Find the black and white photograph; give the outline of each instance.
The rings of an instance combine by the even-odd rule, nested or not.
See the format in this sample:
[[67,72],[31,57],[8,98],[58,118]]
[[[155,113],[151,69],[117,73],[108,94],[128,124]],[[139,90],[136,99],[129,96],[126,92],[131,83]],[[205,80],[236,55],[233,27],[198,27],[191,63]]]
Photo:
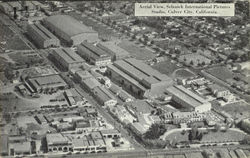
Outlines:
[[0,0],[0,158],[30,158],[34,157],[45,158],[227,158],[250,158],[250,4],[250,0],[106,0],[102,1],[94,0],[64,0],[60,1],[46,0],[33,1],[29,0]]

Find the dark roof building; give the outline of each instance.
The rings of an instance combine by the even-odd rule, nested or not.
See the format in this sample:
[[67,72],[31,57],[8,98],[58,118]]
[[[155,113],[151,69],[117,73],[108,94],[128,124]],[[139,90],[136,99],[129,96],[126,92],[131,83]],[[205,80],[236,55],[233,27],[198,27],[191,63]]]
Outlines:
[[51,16],[44,19],[44,24],[54,33],[59,37],[64,40],[70,44],[75,45],[77,45],[84,41],[94,42],[98,41],[98,33],[85,25],[79,22],[79,21],[68,15],[53,15],[55,16]]
[[78,52],[80,56],[81,56],[91,63],[97,66],[103,66],[111,63],[111,56],[106,53],[106,52],[90,43],[89,43],[85,41],[78,45],[77,48]]
[[60,42],[58,38],[55,36],[43,26],[42,25],[37,23],[37,24],[28,25],[27,30],[29,36],[35,43],[39,48],[46,48],[56,46],[60,46]]
[[54,49],[52,54],[57,62],[59,62],[62,66],[64,68],[68,70],[74,67],[80,67],[85,61],[77,54],[72,50],[69,48],[62,48],[58,49]]

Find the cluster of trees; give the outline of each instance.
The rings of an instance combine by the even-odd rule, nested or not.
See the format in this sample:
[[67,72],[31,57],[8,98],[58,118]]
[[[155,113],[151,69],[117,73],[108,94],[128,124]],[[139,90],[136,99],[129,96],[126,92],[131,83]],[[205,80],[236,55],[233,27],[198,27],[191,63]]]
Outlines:
[[193,128],[189,131],[189,135],[188,136],[190,141],[199,140],[200,141],[201,140],[203,136],[203,132],[199,131],[197,127],[195,126],[196,127],[191,127]]
[[149,148],[164,148],[167,144],[168,146],[168,142],[164,141],[165,140],[161,140],[158,138],[166,132],[166,129],[164,125],[158,124],[152,124],[152,125],[146,133],[142,136],[142,140],[145,146]]

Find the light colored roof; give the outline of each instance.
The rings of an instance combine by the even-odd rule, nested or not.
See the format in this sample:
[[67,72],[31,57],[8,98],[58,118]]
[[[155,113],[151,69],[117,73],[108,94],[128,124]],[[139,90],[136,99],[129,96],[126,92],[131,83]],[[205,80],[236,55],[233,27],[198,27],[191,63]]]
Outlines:
[[0,144],[1,146],[0,153],[7,152],[8,152],[8,136],[7,135],[3,135],[3,133],[0,137]]
[[92,89],[96,87],[102,85],[94,78],[88,78],[82,81],[82,82],[91,89]]
[[67,137],[65,137],[60,133],[50,133],[52,134],[47,134],[46,137],[47,142],[50,146],[50,144],[55,144],[68,143],[69,139],[68,141]]
[[212,85],[208,85],[207,87],[214,91],[214,90],[221,91],[225,91],[229,90],[224,87],[220,86],[216,84],[210,84]]
[[150,114],[152,110],[154,110],[153,108],[147,101],[143,100],[136,100],[134,101],[129,103],[126,105],[130,105],[130,106],[135,112],[140,113],[146,114]]
[[63,59],[66,63],[70,64],[73,63],[84,62],[84,60],[77,54],[72,50],[69,48],[61,48],[57,49],[54,49],[53,53],[58,54],[56,55],[61,57],[61,59]]
[[74,148],[79,148],[77,147],[81,148],[79,147],[85,147],[89,146],[89,145],[88,141],[86,137],[83,137],[86,139],[74,139],[72,140],[72,144]]
[[12,148],[16,151],[14,152],[31,152],[31,143],[29,142],[24,142],[20,143],[13,143],[9,144],[10,148]]
[[207,101],[197,94],[196,94],[193,92],[180,85],[176,85],[174,86],[168,87],[167,90],[168,92],[182,100],[192,106],[195,107],[199,106],[204,103],[207,102]]
[[100,132],[99,131],[95,131],[91,133],[91,137],[94,139],[102,139],[102,136]]
[[115,129],[108,129],[106,130],[101,130],[101,133],[104,134],[119,134],[119,131]]
[[63,86],[67,85],[63,79],[58,75],[49,75],[45,76],[42,76],[34,78],[31,78],[30,80],[35,87],[44,86],[48,86],[59,85],[59,84]]
[[45,17],[45,21],[51,24],[55,27],[60,30],[66,34],[71,37],[74,36],[85,33],[95,33],[97,32],[91,29],[85,25],[84,25],[74,18],[68,15],[54,15],[46,18]]

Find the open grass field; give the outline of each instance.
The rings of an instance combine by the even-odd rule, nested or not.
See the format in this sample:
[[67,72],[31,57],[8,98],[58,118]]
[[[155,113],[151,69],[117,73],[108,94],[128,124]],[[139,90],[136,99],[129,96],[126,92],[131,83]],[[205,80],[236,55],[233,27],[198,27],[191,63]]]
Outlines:
[[45,61],[38,53],[34,52],[26,52],[28,53],[21,52],[23,53],[17,52],[18,53],[13,52],[15,53],[9,53],[8,55],[11,59],[12,60],[16,63],[17,66],[22,66],[26,65],[27,67],[41,64],[45,62]]
[[180,69],[175,72],[175,77],[178,78],[188,78],[193,77],[196,75],[190,71],[184,69]]
[[171,76],[173,72],[179,68],[177,65],[172,63],[168,60],[163,62],[157,63],[154,65],[152,67],[162,73],[167,75]]
[[226,81],[226,79],[232,79],[234,77],[233,73],[229,70],[227,69],[229,68],[223,67],[213,67],[215,68],[211,68],[207,70],[208,73],[223,81]]
[[154,58],[157,56],[154,53],[147,49],[143,47],[140,47],[134,43],[128,40],[123,40],[117,45],[120,47],[124,49],[130,53],[131,55],[132,56],[136,58],[136,59],[143,60],[149,60]]
[[[231,141],[240,141],[244,139],[246,135],[244,132],[240,131],[237,129],[229,129],[225,132],[219,131],[216,132],[210,131],[206,134],[203,134],[203,136],[200,142],[203,143],[221,143]],[[189,142],[189,137],[188,139],[189,133],[189,131],[184,132],[186,133],[181,133],[183,132],[179,130],[174,132],[173,132],[166,136],[165,139],[171,142],[173,141],[178,143],[179,142]]]

